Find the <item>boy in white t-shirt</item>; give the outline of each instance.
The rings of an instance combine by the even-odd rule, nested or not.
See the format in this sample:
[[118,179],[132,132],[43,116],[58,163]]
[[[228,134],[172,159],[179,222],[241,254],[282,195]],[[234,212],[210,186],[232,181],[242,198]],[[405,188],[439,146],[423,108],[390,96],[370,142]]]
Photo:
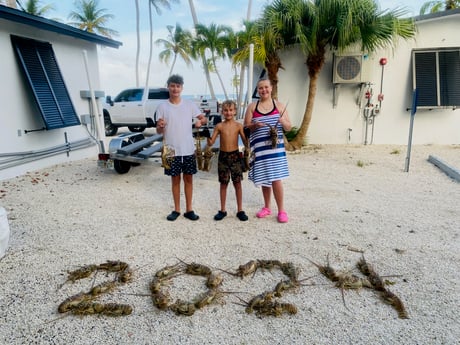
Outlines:
[[169,168],[164,170],[165,175],[171,176],[172,193],[174,202],[174,210],[167,216],[167,220],[172,221],[176,220],[180,214],[180,200],[181,174],[184,182],[184,189],[186,208],[185,217],[191,220],[198,220],[199,216],[194,212],[192,206],[193,184],[193,176],[197,171],[194,140],[192,130],[193,119],[196,118],[195,127],[198,128],[207,122],[205,116],[195,103],[189,100],[181,98],[184,82],[182,76],[178,75],[172,75],[168,78],[167,85],[169,92],[169,99],[158,106],[156,111],[157,125],[157,133],[164,135],[164,144],[173,149],[175,154]]

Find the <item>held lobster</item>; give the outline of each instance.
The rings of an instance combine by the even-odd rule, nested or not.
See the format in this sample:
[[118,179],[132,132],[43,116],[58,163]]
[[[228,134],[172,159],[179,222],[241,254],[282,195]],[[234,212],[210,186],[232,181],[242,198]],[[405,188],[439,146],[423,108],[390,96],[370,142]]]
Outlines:
[[277,147],[278,143],[278,133],[277,128],[279,123],[287,108],[288,102],[287,102],[277,121],[274,126],[272,126],[268,124],[266,124],[269,128],[269,133],[271,141],[272,149],[274,149]]

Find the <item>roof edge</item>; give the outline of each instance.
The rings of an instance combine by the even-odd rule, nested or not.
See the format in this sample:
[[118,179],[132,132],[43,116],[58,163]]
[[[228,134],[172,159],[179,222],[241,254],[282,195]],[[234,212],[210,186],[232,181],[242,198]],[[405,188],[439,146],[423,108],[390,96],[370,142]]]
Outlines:
[[98,44],[114,48],[119,48],[123,43],[112,39],[92,33],[52,20],[30,14],[20,10],[14,9],[0,4],[0,18],[45,30],[92,42]]
[[460,14],[460,8],[456,8],[458,9],[446,10],[442,11],[423,15],[415,16],[414,19],[417,23],[417,21],[422,21],[436,19],[442,17],[446,17],[451,15]]

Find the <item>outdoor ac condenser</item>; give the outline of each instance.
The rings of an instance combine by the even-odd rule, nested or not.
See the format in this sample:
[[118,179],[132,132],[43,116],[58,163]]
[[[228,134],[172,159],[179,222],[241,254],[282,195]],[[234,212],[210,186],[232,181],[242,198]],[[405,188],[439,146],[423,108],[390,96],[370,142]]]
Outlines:
[[333,74],[333,84],[348,83],[363,83],[362,76],[363,55],[355,54],[353,55],[334,55]]

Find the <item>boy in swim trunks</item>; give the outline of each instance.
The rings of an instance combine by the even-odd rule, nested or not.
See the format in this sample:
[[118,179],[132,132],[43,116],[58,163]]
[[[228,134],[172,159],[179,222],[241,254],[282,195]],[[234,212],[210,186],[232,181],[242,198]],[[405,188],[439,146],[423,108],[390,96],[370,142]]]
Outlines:
[[242,187],[241,182],[243,178],[243,171],[239,149],[238,142],[240,136],[245,146],[248,144],[244,132],[243,125],[235,120],[236,110],[236,102],[229,100],[222,102],[222,114],[225,120],[217,124],[213,132],[212,137],[207,139],[207,144],[211,146],[214,144],[218,136],[220,136],[220,149],[218,159],[218,176],[220,184],[220,193],[221,209],[214,217],[218,222],[227,216],[226,203],[227,188],[231,177],[235,190],[237,205],[237,218],[242,221],[247,221],[248,217],[242,209]]

